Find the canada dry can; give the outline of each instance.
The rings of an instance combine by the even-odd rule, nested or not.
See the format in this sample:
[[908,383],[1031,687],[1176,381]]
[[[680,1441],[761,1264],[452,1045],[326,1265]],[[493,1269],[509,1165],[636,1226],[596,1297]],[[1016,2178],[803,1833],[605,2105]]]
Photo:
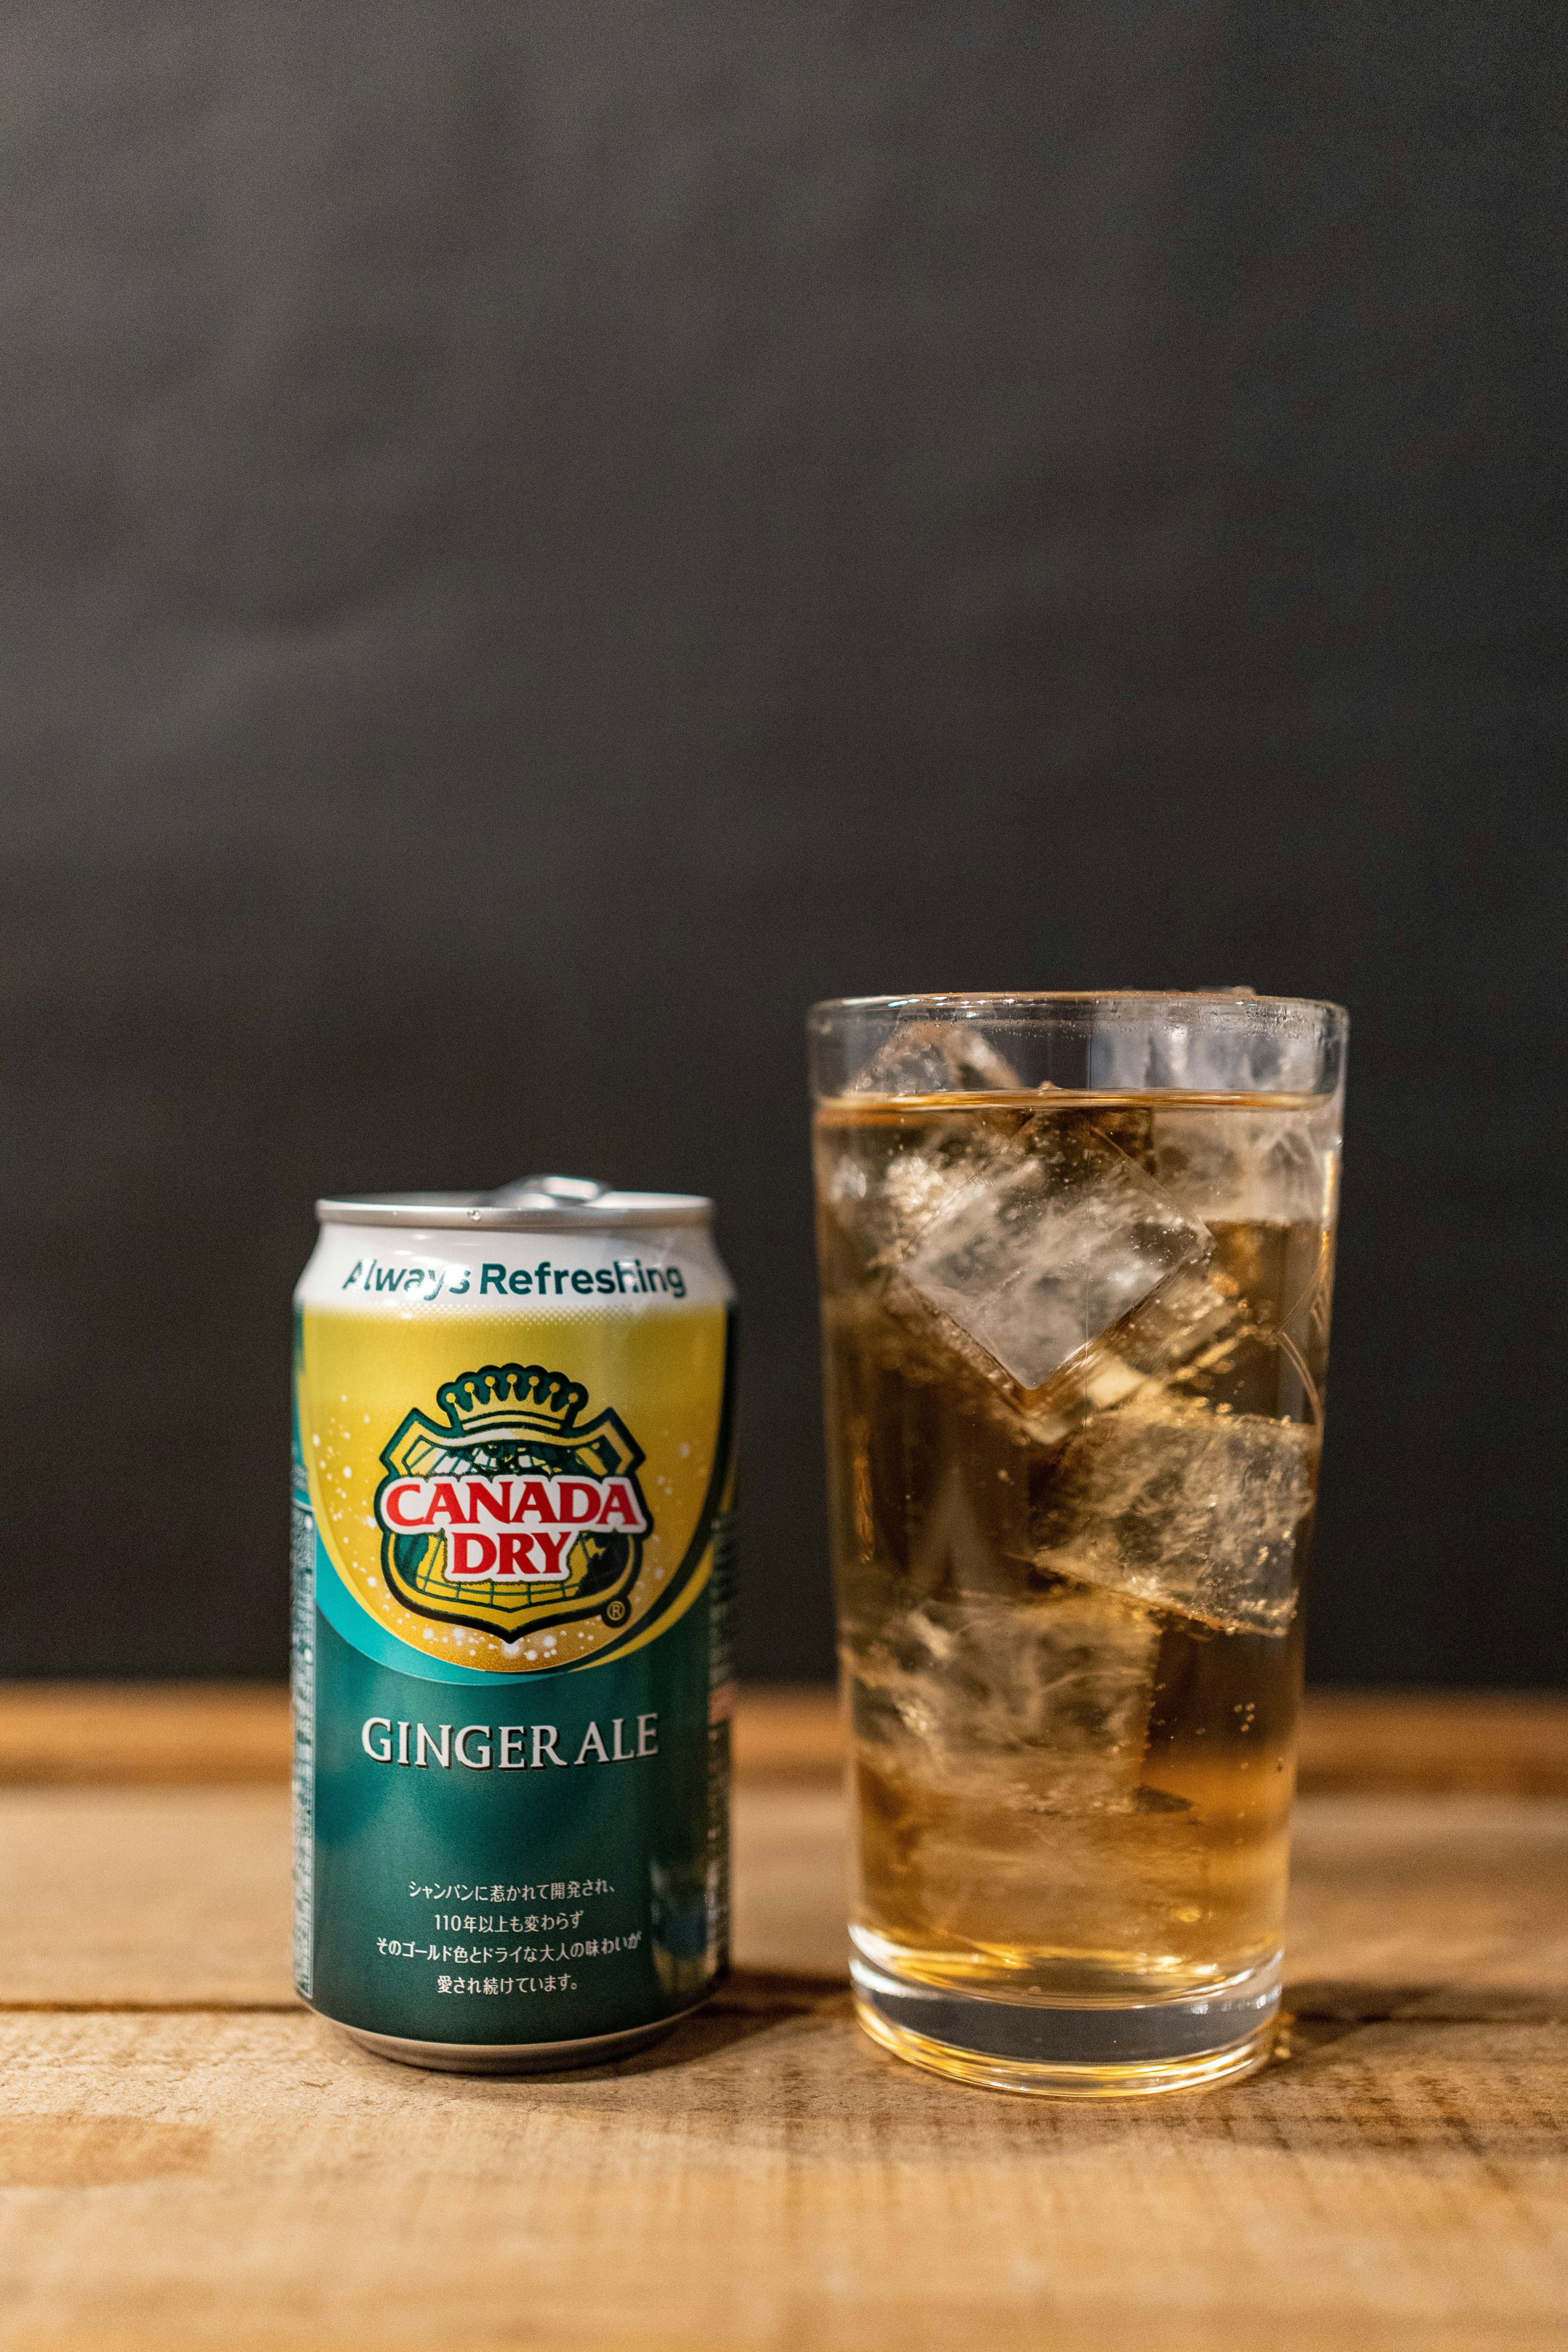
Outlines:
[[500,1195],[427,1195],[319,1202],[321,1235],[296,1297],[292,1551],[295,1720],[295,1971],[300,1992],[321,2012],[384,2054],[434,2066],[501,2072],[595,2061],[639,2046],[707,1996],[726,1966],[734,1359],[732,1288],[712,1244],[710,1203],[696,1197],[610,1192],[575,1179],[528,1179]]

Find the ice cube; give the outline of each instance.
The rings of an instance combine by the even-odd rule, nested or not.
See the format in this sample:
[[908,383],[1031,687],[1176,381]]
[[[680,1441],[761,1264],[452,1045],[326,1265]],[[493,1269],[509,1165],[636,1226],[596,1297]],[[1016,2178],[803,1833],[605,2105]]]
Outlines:
[[850,1094],[889,1097],[931,1096],[955,1092],[1018,1092],[1022,1086],[1016,1072],[973,1024],[914,1021],[898,1026],[851,1083]]
[[891,1233],[906,1245],[955,1202],[998,1156],[1007,1156],[1009,1141],[985,1128],[969,1124],[948,1139],[936,1138],[905,1147],[889,1160],[882,1179]]
[[1163,1189],[1176,1202],[1211,1223],[1321,1223],[1331,1213],[1331,1192],[1338,1118],[1336,1105],[1326,1101],[1310,1107],[1244,1111],[1157,1111],[1152,1123],[1154,1172]]
[[858,1737],[883,1769],[951,1794],[965,1792],[1025,1811],[1119,1811],[1133,1809],[1146,1742],[1160,1634],[1158,1621],[1147,1610],[1100,1591],[1064,1582],[1037,1595],[923,1603],[911,1611],[850,1621],[847,1628]]
[[900,1271],[919,1296],[986,1350],[1026,1391],[1040,1388],[1071,1358],[1151,1296],[1177,1268],[1202,1261],[1213,1246],[1206,1228],[1173,1202],[1139,1166],[1089,1122],[1037,1117],[923,1226]]
[[[1215,1361],[1228,1361],[1245,1321],[1245,1303],[1235,1282],[1208,1263],[1181,1265],[1138,1306],[1077,1354],[1039,1390],[1025,1395],[1011,1382],[999,1399],[1003,1412],[1017,1425],[1021,1437],[1048,1448],[1058,1445],[1091,1413],[1108,1411],[1151,1386],[1201,1374]],[[955,1334],[959,1347],[976,1369],[988,1360],[974,1344]]]
[[1163,1381],[1229,1349],[1246,1311],[1237,1281],[1211,1263],[1184,1265],[1089,1350],[1078,1376],[1095,1405],[1105,1408],[1150,1381]]
[[1038,1534],[1037,1561],[1051,1570],[1226,1631],[1283,1634],[1294,1614],[1296,1533],[1311,1500],[1317,1435],[1311,1426],[1213,1407],[1197,1399],[1154,1388],[1078,1428],[1059,1456]]
[[924,1117],[917,1112],[906,1123],[854,1133],[837,1132],[819,1143],[822,1202],[834,1224],[849,1244],[860,1266],[891,1264],[913,1245],[921,1231],[1001,1156],[1013,1152],[1016,1116]]
[[1178,997],[1154,1002],[1142,1008],[1127,999],[1121,1017],[1098,1024],[1090,1043],[1088,1082],[1093,1088],[1138,1092],[1149,1088],[1205,1093],[1310,1092],[1320,1081],[1322,1045],[1319,1020],[1312,1009],[1254,997],[1250,991],[1215,992],[1202,1003]]

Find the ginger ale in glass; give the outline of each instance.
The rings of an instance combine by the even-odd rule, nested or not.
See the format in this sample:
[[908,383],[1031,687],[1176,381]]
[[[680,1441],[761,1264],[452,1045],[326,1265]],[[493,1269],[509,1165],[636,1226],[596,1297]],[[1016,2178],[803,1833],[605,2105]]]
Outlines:
[[830,1501],[843,1675],[852,1725],[857,1824],[851,1962],[861,2021],[876,2040],[913,2062],[994,2088],[1119,2095],[1218,2083],[1265,2063],[1278,2008],[1305,1571],[1321,1453],[1347,1022],[1335,1006],[1227,992],[850,1000],[816,1007],[811,1021]]

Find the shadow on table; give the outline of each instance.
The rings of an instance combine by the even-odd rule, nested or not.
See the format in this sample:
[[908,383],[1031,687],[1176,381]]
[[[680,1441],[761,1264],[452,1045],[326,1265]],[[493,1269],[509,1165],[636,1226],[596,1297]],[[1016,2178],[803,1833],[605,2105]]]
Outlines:
[[672,2028],[661,2041],[629,2057],[608,2064],[532,2071],[524,2075],[461,2078],[556,2086],[594,2084],[665,2073],[709,2060],[794,2020],[819,2014],[851,2016],[847,1983],[837,1978],[735,1969],[704,2006]]
[[1283,2015],[1301,2025],[1341,2026],[1381,2022],[1416,2022],[1469,2024],[1549,2024],[1568,2021],[1568,1986],[1488,1989],[1458,1982],[1399,1984],[1348,1979],[1321,1979],[1287,1984],[1283,1995]]

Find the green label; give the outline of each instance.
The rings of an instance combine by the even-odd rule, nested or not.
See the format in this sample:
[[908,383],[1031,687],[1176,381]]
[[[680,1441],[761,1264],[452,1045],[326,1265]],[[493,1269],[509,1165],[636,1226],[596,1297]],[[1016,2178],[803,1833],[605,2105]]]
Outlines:
[[555,1675],[493,1693],[499,1704],[480,1707],[474,1687],[409,1677],[365,1658],[317,1612],[310,1998],[327,2015],[375,2032],[424,2041],[534,2043],[609,2033],[678,2012],[699,1998],[725,1962],[727,1895],[721,1822],[727,1792],[728,1724],[708,1721],[711,1591],[663,1641],[590,1675]]
[[[679,1413],[652,1392],[649,1328],[637,1334],[640,1355],[604,1373],[614,1331],[565,1363],[570,1334],[544,1333],[551,1355],[475,1364],[472,1328],[451,1343],[421,1330],[423,1395],[346,1387],[342,1367],[360,1339],[306,1313],[299,1346],[293,1540],[296,1727],[295,1981],[321,2013],[361,2030],[418,2042],[535,2046],[616,2033],[672,2017],[702,1997],[727,1962],[732,1349],[688,1323],[671,1332],[671,1353],[687,1370]],[[695,1410],[691,1368],[710,1360],[722,1374]],[[612,1392],[592,1400],[584,1370]]]

